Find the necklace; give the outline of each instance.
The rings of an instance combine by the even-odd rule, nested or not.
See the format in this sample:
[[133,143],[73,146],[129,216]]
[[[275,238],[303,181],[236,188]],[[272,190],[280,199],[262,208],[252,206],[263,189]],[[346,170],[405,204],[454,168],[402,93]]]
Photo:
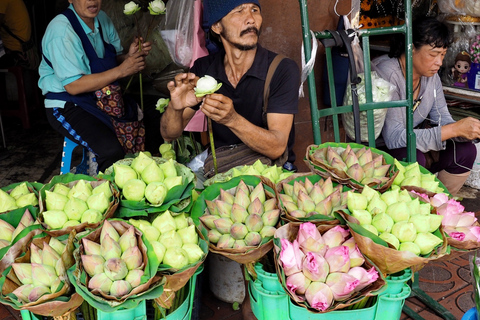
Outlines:
[[[400,60],[400,58],[397,58],[397,60],[399,64],[401,70],[404,77],[405,78],[406,78],[405,71],[403,65]],[[421,81],[421,76],[419,80],[418,79],[418,83],[417,85],[413,91],[413,94],[414,96],[418,89],[419,92]]]

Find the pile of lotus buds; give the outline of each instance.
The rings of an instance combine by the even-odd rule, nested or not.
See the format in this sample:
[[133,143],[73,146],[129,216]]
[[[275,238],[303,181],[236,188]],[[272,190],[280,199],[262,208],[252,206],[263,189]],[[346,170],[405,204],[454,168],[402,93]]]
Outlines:
[[116,184],[121,190],[123,196],[126,200],[141,201],[145,199],[152,205],[159,206],[163,203],[168,191],[174,187],[183,183],[182,176],[177,174],[175,166],[175,161],[172,159],[158,165],[153,158],[142,152],[140,152],[138,156],[132,160],[130,165],[118,163],[113,165],[114,176],[114,180]]
[[105,181],[92,188],[92,182],[81,179],[77,181],[71,188],[67,185],[62,183],[56,183],[51,191],[45,190],[45,210],[40,213],[47,228],[52,230],[57,229],[62,229],[84,223],[93,224],[100,222],[109,208],[113,195],[110,183],[109,181]]
[[15,289],[12,293],[21,301],[25,303],[34,302],[41,298],[42,296],[47,294],[56,293],[62,289],[64,285],[68,285],[66,270],[64,263],[61,256],[65,248],[65,244],[55,238],[51,237],[48,243],[44,241],[42,249],[33,243],[30,244],[30,263],[13,263],[12,267],[16,276],[22,285]]
[[276,229],[275,227],[279,221],[280,211],[277,206],[277,200],[273,197],[268,198],[262,182],[251,189],[241,179],[238,186],[230,191],[220,190],[220,195],[212,201],[206,200],[207,207],[204,214],[199,218],[208,230],[208,239],[220,249],[234,248],[235,249],[245,249],[249,247],[255,247],[261,244],[264,238],[272,237]]
[[87,274],[91,277],[87,284],[92,293],[102,292],[103,294],[117,298],[127,295],[130,291],[141,283],[141,278],[144,273],[146,262],[141,251],[138,246],[137,239],[134,226],[130,226],[121,236],[108,220],[105,220],[100,233],[100,244],[86,238],[82,238],[84,252],[81,256],[82,265]]
[[38,205],[38,200],[37,196],[33,191],[29,189],[26,182],[23,182],[12,189],[9,193],[4,191],[0,189],[0,213],[24,207],[29,205],[36,206]]
[[145,220],[138,220],[130,219],[130,223],[140,229],[149,241],[153,248],[160,264],[166,264],[177,270],[181,269],[190,264],[193,264],[201,260],[206,255],[199,246],[199,238],[195,226],[189,217],[187,218],[184,213],[177,215],[173,217],[168,209],[156,217],[151,223]]
[[362,193],[349,192],[347,199],[347,206],[350,211],[352,216],[356,218],[361,226],[390,244],[396,249],[400,251],[409,251],[417,255],[427,255],[437,246],[441,244],[443,240],[432,233],[438,229],[442,222],[443,216],[431,213],[432,208],[430,203],[421,201],[417,198],[412,197],[407,190],[401,190],[393,185],[392,189],[381,194],[377,191],[367,187],[363,188]]
[[394,163],[397,169],[398,169],[398,173],[393,182],[393,185],[406,186],[413,186],[421,188],[434,193],[441,193],[445,191],[439,185],[439,180],[437,180],[434,174],[430,173],[422,173],[418,162],[412,163],[404,166],[396,159],[394,159]]
[[308,157],[314,164],[334,173],[339,179],[351,179],[363,185],[373,185],[382,184],[390,180],[389,173],[391,165],[384,163],[383,155],[375,153],[369,148],[352,148],[348,144],[346,148],[340,147],[334,147],[328,146],[325,148],[318,148]]
[[313,223],[307,222],[300,225],[297,235],[292,242],[285,238],[280,238],[281,244],[281,249],[278,256],[280,265],[285,275],[285,286],[296,301],[307,301],[311,308],[321,311],[327,310],[337,301],[345,301],[378,279],[379,275],[374,266],[365,266],[365,260],[349,231],[347,227],[336,226],[321,234]]
[[1,219],[0,220],[0,248],[6,247],[6,246],[10,245],[15,238],[21,231],[30,226],[38,223],[33,217],[29,211],[30,210],[25,210],[25,211],[17,227],[12,226],[11,224]]
[[297,180],[294,181],[293,185],[288,183],[282,183],[283,193],[278,194],[282,206],[291,217],[298,218],[304,218],[319,214],[327,216],[332,216],[334,211],[346,207],[347,193],[342,191],[343,185],[339,184],[334,187],[330,177],[325,180],[321,179],[313,184],[307,177],[304,182]]

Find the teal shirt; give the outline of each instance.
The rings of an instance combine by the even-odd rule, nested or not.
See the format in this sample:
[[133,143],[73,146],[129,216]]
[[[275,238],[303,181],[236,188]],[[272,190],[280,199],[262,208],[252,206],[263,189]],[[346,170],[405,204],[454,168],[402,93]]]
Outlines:
[[[49,23],[42,41],[42,48],[44,56],[53,64],[53,69],[49,66],[43,58],[39,68],[39,86],[44,95],[49,92],[66,92],[64,86],[77,80],[84,75],[91,74],[89,64],[89,60],[85,53],[80,39],[67,19],[63,14],[59,14]],[[80,17],[74,12],[93,46],[97,54],[100,58],[104,58],[104,46],[99,31],[100,24],[103,32],[104,40],[114,46],[118,55],[122,53],[123,49],[117,32],[111,20],[104,11],[100,11],[94,21],[94,28],[93,32]],[[45,99],[45,108],[54,108],[52,107],[64,108],[65,101]],[[73,5],[71,3],[69,8],[74,10]]]

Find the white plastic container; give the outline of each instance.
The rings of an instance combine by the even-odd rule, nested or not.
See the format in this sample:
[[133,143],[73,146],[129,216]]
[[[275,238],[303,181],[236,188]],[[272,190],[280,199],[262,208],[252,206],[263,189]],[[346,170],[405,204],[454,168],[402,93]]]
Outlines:
[[233,303],[235,302],[242,303],[245,297],[245,282],[242,267],[242,265],[221,255],[210,252],[207,257],[209,265],[209,287],[215,297],[222,301],[229,303]]

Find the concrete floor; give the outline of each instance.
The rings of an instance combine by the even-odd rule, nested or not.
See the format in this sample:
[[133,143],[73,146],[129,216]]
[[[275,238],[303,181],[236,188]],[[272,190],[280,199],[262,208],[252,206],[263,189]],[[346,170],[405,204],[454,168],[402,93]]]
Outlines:
[[[19,119],[3,117],[3,122],[7,147],[3,149],[1,145],[2,141],[0,136],[0,186],[4,186],[21,181],[35,181],[46,183],[55,175],[59,175],[63,138],[52,130],[46,120],[42,110],[38,110],[31,114],[32,127],[27,130],[23,129]],[[468,253],[449,261],[441,261],[431,262],[419,272],[420,288],[426,292],[454,315],[454,319],[460,319],[465,312],[474,306],[470,270],[468,263]],[[241,313],[232,309],[232,305],[221,301],[214,297],[208,288],[206,281],[207,274],[205,270],[199,277],[199,285],[202,293],[200,297],[201,304],[199,314],[200,319],[226,319],[237,320],[242,319]],[[477,198],[478,190],[466,187],[462,188],[463,204],[468,211],[473,211],[480,215],[480,202]],[[433,313],[431,309],[414,297],[409,297],[405,303],[426,320],[442,319]],[[7,320],[20,319],[19,313],[0,305],[0,320]],[[76,149],[74,159],[80,159],[82,150]],[[409,319],[404,313],[401,319]]]

